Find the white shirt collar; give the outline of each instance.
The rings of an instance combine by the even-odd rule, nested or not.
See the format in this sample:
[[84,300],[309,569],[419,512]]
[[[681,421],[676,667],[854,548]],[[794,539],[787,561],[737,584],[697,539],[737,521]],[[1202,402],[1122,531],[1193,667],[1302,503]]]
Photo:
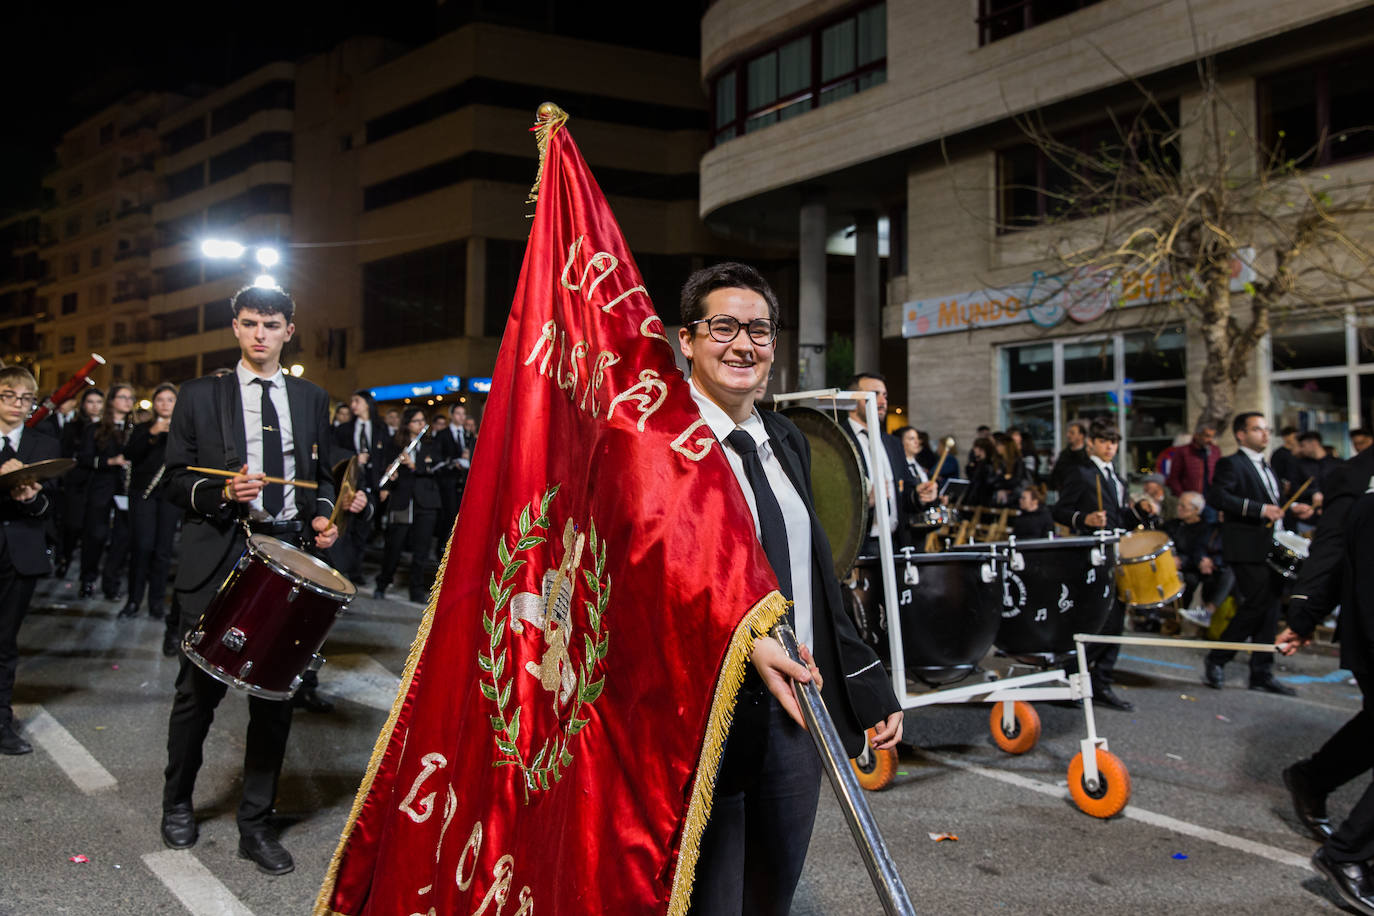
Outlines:
[[1265,459],[1261,452],[1256,451],[1244,446],[1239,446],[1239,450],[1244,453],[1254,463],[1259,464]]
[[[236,374],[241,388],[245,388],[252,383],[254,379],[261,378],[246,367],[241,359],[236,366]],[[266,378],[272,382],[274,388],[285,389],[284,372],[280,366],[275,374]]]
[[[8,433],[0,431],[0,435],[7,436],[9,439],[12,447],[17,451],[25,428],[24,422],[21,420],[14,430]],[[3,444],[0,444],[0,448],[2,448]]]
[[[768,438],[768,434],[756,409],[752,410],[750,416],[742,423],[737,424],[722,408],[703,394],[695,384],[694,379],[689,379],[690,392],[703,418],[718,441],[725,443],[728,435],[737,428],[743,429],[750,434],[763,454]],[[766,456],[761,454],[761,460]]]
[[1114,468],[1109,463],[1104,461],[1097,456],[1089,454],[1089,458],[1100,471],[1103,470],[1111,469],[1113,474],[1115,474]]

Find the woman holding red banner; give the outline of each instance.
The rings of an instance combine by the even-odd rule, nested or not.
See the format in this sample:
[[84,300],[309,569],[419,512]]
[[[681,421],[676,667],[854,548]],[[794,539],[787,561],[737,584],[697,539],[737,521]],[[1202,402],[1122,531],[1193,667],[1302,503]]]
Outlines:
[[879,660],[858,637],[842,606],[828,541],[816,518],[810,488],[810,447],[796,426],[778,413],[755,411],[756,389],[766,382],[774,358],[778,319],[777,297],[759,272],[743,264],[725,263],[698,271],[689,277],[682,291],[681,351],[691,364],[691,392],[703,418],[721,444],[755,520],[756,531],[784,596],[793,602],[792,622],[810,669],[794,663],[772,637],[758,639],[752,657],[753,665],[738,695],[713,798],[710,820],[701,843],[691,912],[699,914],[787,914],[802,870],[818,803],[821,764],[789,683],[816,678],[850,756],[860,753],[867,728],[874,728],[873,747],[890,749],[901,739],[902,713]]

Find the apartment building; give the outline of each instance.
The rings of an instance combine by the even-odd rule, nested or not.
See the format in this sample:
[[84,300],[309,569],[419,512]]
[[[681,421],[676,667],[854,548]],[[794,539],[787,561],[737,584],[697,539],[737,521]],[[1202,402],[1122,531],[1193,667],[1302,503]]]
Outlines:
[[[1196,328],[1165,308],[1119,308],[1041,326],[988,290],[1025,293],[1035,277],[1054,267],[1044,259],[1055,228],[1045,224],[1044,166],[1016,119],[1032,115],[1064,141],[1090,143],[1110,111],[1140,101],[1142,87],[1186,120],[1200,98],[1199,63],[1212,63],[1236,134],[1258,138],[1256,153],[1286,127],[1291,147],[1329,137],[1317,160],[1336,184],[1368,181],[1374,144],[1362,140],[1374,92],[1365,63],[1374,13],[1355,0],[1211,2],[1115,0],[1022,0],[842,2],[838,0],[716,0],[703,15],[701,77],[713,104],[713,148],[701,159],[701,215],[720,232],[792,246],[798,256],[801,387],[822,383],[827,328],[843,327],[853,334],[859,368],[880,367],[896,378],[894,400],[916,426],[968,442],[977,424],[1024,427],[1044,451],[1060,443],[1068,420],[1107,412],[1120,417],[1127,468],[1143,468],[1199,415],[1203,348]],[[1264,410],[1275,423],[1320,429],[1342,446],[1348,428],[1374,423],[1374,356],[1361,332],[1370,322],[1357,302],[1342,317],[1293,323],[1273,332],[1249,365],[1237,407]],[[828,270],[837,237],[853,236],[852,282],[837,298]],[[881,220],[888,219],[890,249],[885,258],[874,243]],[[1199,135],[1185,131],[1178,141],[1183,157],[1196,152]]]
[[38,355],[38,289],[45,272],[40,254],[41,220],[39,209],[18,212],[0,223],[0,361],[7,365],[21,365],[34,370]]

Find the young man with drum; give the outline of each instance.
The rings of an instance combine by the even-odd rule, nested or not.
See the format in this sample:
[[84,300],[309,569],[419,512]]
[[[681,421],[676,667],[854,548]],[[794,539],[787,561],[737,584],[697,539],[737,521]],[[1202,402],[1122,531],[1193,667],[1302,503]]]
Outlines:
[[[187,511],[175,587],[181,612],[180,631],[183,635],[196,624],[244,551],[247,531],[301,546],[325,550],[337,540],[338,528],[330,523],[334,494],[330,463],[330,408],[328,395],[312,383],[285,375],[280,366],[281,349],[294,334],[294,301],[280,288],[248,287],[232,298],[232,329],[241,347],[241,359],[232,372],[190,381],[180,390],[165,449],[170,498]],[[237,815],[240,857],[252,859],[265,874],[285,874],[295,865],[269,825],[291,722],[292,702],[250,696],[242,794]],[[170,718],[161,833],[168,848],[187,848],[198,838],[192,795],[205,737],[227,686],[182,657]],[[267,478],[316,482],[318,490],[267,482]],[[347,510],[360,513],[367,506],[366,495],[358,494]],[[228,477],[207,474],[197,468],[226,469]]]
[[[1273,643],[1276,631],[1284,579],[1267,564],[1276,530],[1281,530],[1285,513],[1281,503],[1281,483],[1263,456],[1270,439],[1270,426],[1261,412],[1242,412],[1233,419],[1233,434],[1239,447],[1235,453],[1218,460],[1207,498],[1210,506],[1223,514],[1221,529],[1224,560],[1235,573],[1236,613],[1219,639],[1229,642]],[[1297,692],[1273,677],[1273,653],[1254,652],[1250,654],[1250,688],[1290,696]],[[1224,665],[1237,655],[1234,650],[1213,650],[1204,657],[1204,684],[1217,690],[1224,685]],[[1288,514],[1298,520],[1312,517],[1312,506],[1295,502]]]

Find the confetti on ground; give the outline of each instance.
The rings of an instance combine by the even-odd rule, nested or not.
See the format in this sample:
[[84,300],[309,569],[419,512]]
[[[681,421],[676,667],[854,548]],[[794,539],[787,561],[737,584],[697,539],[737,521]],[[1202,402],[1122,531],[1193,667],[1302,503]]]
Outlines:
[[94,729],[98,731],[101,730],[106,730],[107,726],[95,726]]
[[896,774],[896,775],[901,776],[905,776],[909,775],[908,771],[906,771],[898,770]]
[[959,838],[955,835],[948,833],[928,833],[929,838],[933,841],[937,842],[950,841],[958,841]]
[[112,664],[111,668],[113,669],[111,670],[119,670],[119,665],[117,664]]
[[1185,694],[1180,694],[1180,699],[1190,701],[1196,702],[1196,697]]
[[1229,724],[1232,720],[1226,716],[1217,713],[1216,717],[1218,720]]
[[1183,853],[1175,853],[1170,857],[1176,860],[1184,860],[1188,859],[1188,855]]
[[78,864],[84,864],[90,861],[88,857],[82,854],[79,854],[68,857],[70,862]]
[[1181,761],[1183,758],[1179,755],[1171,753],[1166,753],[1166,757],[1173,760],[1177,760]]

